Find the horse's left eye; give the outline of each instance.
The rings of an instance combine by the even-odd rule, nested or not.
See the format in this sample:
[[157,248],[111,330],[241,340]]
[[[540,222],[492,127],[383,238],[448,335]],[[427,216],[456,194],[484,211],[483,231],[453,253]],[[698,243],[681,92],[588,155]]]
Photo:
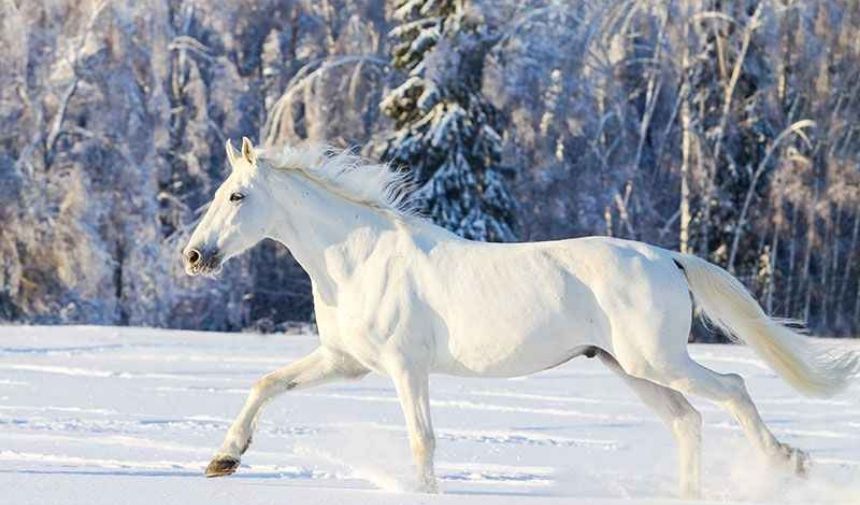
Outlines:
[[230,195],[229,200],[232,202],[238,202],[244,199],[245,197],[246,196],[241,193],[235,192]]

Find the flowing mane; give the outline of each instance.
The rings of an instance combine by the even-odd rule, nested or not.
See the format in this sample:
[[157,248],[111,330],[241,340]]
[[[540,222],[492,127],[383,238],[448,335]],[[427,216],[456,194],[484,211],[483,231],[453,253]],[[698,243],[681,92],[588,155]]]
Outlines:
[[297,145],[273,147],[260,150],[258,156],[275,170],[296,172],[316,182],[331,191],[346,199],[372,207],[390,211],[403,216],[415,216],[414,202],[410,197],[413,187],[413,182],[409,172],[393,170],[390,164],[375,163],[360,156],[347,149],[337,149],[323,144],[306,143]]

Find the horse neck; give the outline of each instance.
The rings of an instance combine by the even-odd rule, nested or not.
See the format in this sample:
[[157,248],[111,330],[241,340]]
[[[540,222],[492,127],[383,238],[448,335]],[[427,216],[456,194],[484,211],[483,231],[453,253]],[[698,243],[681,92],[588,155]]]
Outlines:
[[284,244],[311,278],[315,292],[330,304],[336,303],[337,284],[346,280],[374,247],[379,238],[383,233],[397,228],[391,213],[348,200],[317,183],[297,174],[290,174],[293,184],[271,184],[274,198],[281,206],[285,218],[276,218],[272,238]]

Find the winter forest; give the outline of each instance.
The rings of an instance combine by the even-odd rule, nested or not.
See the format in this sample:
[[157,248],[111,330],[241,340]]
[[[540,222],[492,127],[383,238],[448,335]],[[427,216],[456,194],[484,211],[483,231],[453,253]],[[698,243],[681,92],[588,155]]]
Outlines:
[[21,322],[121,324],[203,329],[275,331],[292,321],[313,321],[309,280],[284,247],[267,241],[227,265],[218,280],[184,275],[179,251],[216,187],[228,172],[223,143],[247,136],[262,146],[320,140],[389,162],[413,174],[418,205],[430,220],[477,241],[528,241],[601,234],[634,239],[705,256],[738,276],[773,316],[805,322],[816,335],[857,336],[860,324],[860,3],[855,0],[604,0],[239,0],[37,0],[1,0],[0,31],[4,57],[0,61],[0,320]]

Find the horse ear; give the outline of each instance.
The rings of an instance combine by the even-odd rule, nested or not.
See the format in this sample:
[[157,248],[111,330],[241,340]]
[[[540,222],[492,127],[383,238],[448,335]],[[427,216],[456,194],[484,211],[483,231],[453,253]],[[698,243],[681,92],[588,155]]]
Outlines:
[[253,144],[247,137],[243,137],[242,148],[242,156],[248,163],[252,165],[256,163],[256,155]]
[[231,166],[233,166],[235,161],[238,154],[233,147],[230,139],[227,139],[225,147],[227,158]]

